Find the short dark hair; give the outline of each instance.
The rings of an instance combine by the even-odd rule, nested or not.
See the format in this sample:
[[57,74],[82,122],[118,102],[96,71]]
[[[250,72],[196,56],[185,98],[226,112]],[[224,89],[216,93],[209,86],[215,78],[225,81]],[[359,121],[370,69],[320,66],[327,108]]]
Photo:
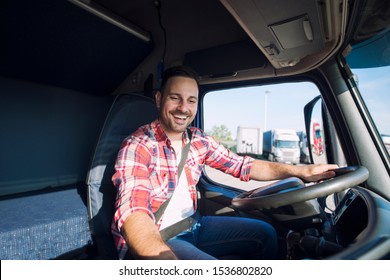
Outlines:
[[168,80],[173,77],[177,77],[178,76],[182,77],[186,77],[194,79],[199,87],[199,83],[200,79],[199,75],[194,70],[187,66],[181,65],[179,66],[175,66],[171,67],[164,71],[164,72],[160,88],[162,94],[164,90]]

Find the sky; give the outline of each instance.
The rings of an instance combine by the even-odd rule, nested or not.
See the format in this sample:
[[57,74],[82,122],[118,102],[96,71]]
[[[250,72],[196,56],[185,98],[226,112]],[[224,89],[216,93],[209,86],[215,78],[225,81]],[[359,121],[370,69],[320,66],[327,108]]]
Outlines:
[[[299,131],[304,130],[303,108],[310,100],[319,95],[319,91],[315,85],[308,82],[302,83],[290,83],[287,85],[271,85],[256,87],[252,87],[223,91],[206,95],[204,102],[205,114],[205,130],[208,131],[215,125],[225,124],[231,132],[234,140],[238,126],[255,127],[259,127],[266,130],[279,128],[292,129]],[[382,67],[375,69],[356,69],[352,71],[358,76],[360,90],[380,133],[385,134],[390,134],[390,67]],[[245,108],[238,113],[236,108]],[[314,114],[320,114],[318,109]],[[219,105],[223,99],[223,106]]]

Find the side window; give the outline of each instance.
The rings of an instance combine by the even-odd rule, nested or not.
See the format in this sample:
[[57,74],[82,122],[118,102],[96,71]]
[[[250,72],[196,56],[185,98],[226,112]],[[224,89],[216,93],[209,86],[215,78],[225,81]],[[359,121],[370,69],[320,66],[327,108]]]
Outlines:
[[[316,141],[316,146],[307,147],[304,117],[304,106],[320,94],[318,89],[312,82],[299,82],[279,84],[238,88],[209,92],[203,100],[204,116],[204,130],[232,151],[241,155],[248,155],[258,159],[283,162],[291,164],[306,164],[310,162],[308,150],[312,149],[315,154],[322,155],[324,149],[323,144],[322,121],[319,114],[314,109],[315,121],[311,125]],[[236,188],[247,190],[259,187],[259,182],[244,182],[206,166],[205,173],[212,181]],[[223,107],[221,104],[223,99]]]

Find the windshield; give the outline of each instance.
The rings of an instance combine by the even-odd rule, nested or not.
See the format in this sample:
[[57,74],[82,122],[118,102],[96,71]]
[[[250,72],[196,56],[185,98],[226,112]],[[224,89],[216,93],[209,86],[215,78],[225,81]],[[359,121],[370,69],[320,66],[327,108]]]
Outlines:
[[388,109],[390,105],[389,86],[390,88],[390,61],[388,53],[389,47],[390,29],[388,29],[373,38],[354,46],[351,53],[347,56],[347,61],[351,68],[360,92],[368,108],[377,128],[388,151],[390,151],[390,143],[388,135],[390,135],[390,128],[388,124],[390,123],[390,115]]
[[281,148],[298,148],[299,146],[298,142],[296,141],[281,140],[277,140],[275,141],[276,147]]
[[385,67],[376,67],[360,69],[358,68],[352,70],[359,80],[358,84],[359,90],[369,110],[378,131],[388,151],[390,151],[390,138],[387,136],[390,135],[390,115],[388,109],[390,105],[390,97],[388,93],[390,85],[390,65]]

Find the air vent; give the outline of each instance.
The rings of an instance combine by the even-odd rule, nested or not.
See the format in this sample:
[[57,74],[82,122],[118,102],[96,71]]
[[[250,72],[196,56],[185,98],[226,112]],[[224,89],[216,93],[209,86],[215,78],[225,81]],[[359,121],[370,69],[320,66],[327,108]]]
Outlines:
[[283,49],[291,49],[303,46],[309,44],[313,43],[313,34],[309,18],[307,15],[306,15],[293,19],[280,23],[274,24],[269,26],[269,28]]
[[278,69],[282,68],[295,66],[301,62],[304,58],[311,55],[320,53],[325,50],[325,46],[326,38],[324,34],[324,13],[329,2],[325,1],[301,0],[275,0],[271,3],[265,0],[250,0],[246,1],[234,0],[220,0],[221,2],[238,22],[248,35],[267,57],[273,66]]

